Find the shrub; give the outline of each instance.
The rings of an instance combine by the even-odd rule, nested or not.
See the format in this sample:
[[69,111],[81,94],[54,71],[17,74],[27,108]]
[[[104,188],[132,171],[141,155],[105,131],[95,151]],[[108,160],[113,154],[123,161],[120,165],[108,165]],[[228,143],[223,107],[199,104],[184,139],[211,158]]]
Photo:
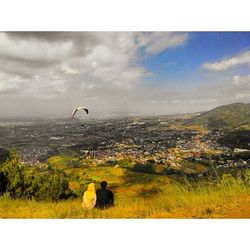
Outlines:
[[21,163],[20,159],[16,153],[13,150],[10,154],[9,160],[1,166],[0,173],[0,192],[2,189],[2,194],[8,192],[11,198],[24,198],[40,200],[49,200],[56,201],[62,199],[66,199],[75,195],[70,189],[68,181],[64,172],[59,170],[54,169],[51,167],[50,173],[42,174],[37,171],[29,172],[25,170],[25,166]]
[[133,166],[133,164],[131,160],[132,159],[128,159],[124,158],[126,159],[122,159],[117,162],[119,166],[125,168],[129,168]]
[[136,172],[147,173],[155,173],[154,164],[149,162],[145,163],[146,164],[141,163],[137,162],[139,163],[136,163],[132,169],[132,170]]
[[3,192],[9,192],[10,196],[14,198],[20,198],[23,196],[24,186],[24,167],[19,157],[16,152],[12,150],[10,153],[10,157],[9,158],[1,167],[1,171],[2,179],[4,183],[4,188]]

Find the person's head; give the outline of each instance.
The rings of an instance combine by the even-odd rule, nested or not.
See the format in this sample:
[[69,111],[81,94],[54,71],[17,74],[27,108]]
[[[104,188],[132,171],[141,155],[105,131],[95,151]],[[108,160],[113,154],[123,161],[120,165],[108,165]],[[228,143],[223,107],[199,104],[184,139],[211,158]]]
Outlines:
[[95,192],[95,184],[94,183],[90,183],[88,186],[88,187],[87,191],[91,192]]
[[101,184],[101,188],[105,189],[107,186],[107,182],[106,181],[102,181]]

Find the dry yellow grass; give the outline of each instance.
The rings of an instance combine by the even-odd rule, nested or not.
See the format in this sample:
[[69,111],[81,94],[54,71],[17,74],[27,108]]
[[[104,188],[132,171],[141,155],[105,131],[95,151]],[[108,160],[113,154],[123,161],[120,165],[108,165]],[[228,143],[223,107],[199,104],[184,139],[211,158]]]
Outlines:
[[83,190],[82,190],[86,183],[93,182],[99,185],[100,181],[104,179],[108,181],[110,187],[113,191],[115,195],[115,206],[109,209],[102,211],[95,209],[88,211],[82,209],[80,198],[70,200],[55,202],[28,200],[19,199],[15,200],[9,198],[7,193],[0,198],[0,218],[223,218],[227,217],[232,218],[237,217],[250,218],[250,170],[240,174],[235,178],[229,174],[225,174],[216,181],[201,180],[190,184],[187,179],[177,179],[162,175],[146,173],[140,173],[132,171],[129,167],[125,168],[115,168],[107,166],[86,167],[67,168],[58,157],[53,159],[56,166],[60,162],[59,167],[66,168],[65,170],[69,179],[69,183],[72,190],[77,190],[79,195]]
[[159,192],[156,191],[147,196],[143,195],[153,189],[153,185],[147,190],[141,185],[132,186],[131,189],[121,188],[116,190],[115,194],[116,196],[115,207],[101,211],[96,209],[88,211],[81,208],[81,199],[56,202],[39,202],[27,200],[12,200],[7,197],[0,198],[0,217],[3,218],[227,218],[250,218],[250,190],[249,188],[237,183],[231,186],[206,186],[202,185],[194,187],[182,184],[173,183],[168,185],[165,189]]

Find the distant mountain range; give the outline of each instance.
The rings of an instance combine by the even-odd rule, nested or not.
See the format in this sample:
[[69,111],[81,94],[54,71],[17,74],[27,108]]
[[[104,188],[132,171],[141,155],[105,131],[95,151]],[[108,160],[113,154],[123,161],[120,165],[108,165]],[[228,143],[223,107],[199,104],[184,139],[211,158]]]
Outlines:
[[201,125],[211,129],[213,129],[218,128],[216,129],[225,128],[234,128],[250,124],[250,104],[238,103],[232,103],[234,104],[225,105],[217,107],[209,111],[203,113],[190,119],[186,124],[187,125]]

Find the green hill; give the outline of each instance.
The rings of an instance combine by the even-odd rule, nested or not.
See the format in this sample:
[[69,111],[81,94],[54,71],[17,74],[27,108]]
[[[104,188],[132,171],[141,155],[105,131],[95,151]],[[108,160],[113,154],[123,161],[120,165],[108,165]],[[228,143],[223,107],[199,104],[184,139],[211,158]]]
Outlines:
[[204,126],[208,128],[232,128],[239,127],[245,125],[250,124],[250,104],[236,103],[232,103],[234,104],[225,105],[217,107],[209,111],[205,112],[200,115],[194,117],[187,122],[186,125],[200,125]]

